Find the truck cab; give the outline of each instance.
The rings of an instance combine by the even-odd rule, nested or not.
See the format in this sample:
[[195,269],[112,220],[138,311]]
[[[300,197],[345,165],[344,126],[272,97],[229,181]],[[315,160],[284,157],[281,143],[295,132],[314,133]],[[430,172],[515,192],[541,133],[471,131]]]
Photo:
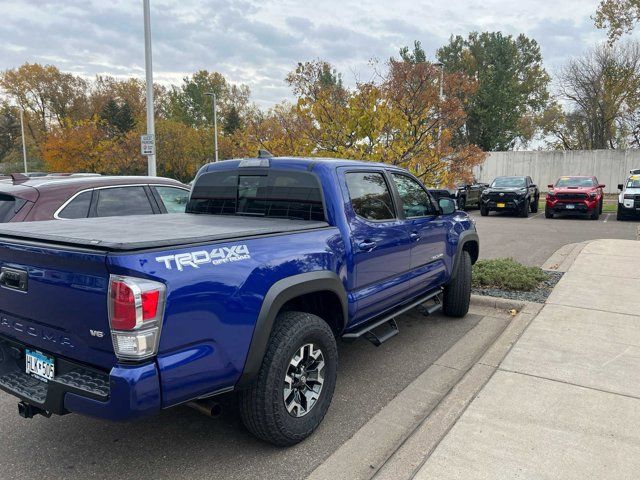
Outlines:
[[623,184],[618,184],[618,188],[620,192],[618,199],[617,218],[618,221],[622,221],[630,217],[636,217],[640,215],[640,169],[635,169],[630,171],[630,175]]

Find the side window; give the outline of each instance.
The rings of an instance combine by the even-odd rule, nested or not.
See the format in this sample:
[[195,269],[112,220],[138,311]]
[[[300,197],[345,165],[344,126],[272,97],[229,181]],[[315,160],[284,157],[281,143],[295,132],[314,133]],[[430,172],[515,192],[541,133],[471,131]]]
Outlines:
[[401,199],[403,211],[406,218],[427,216],[436,214],[428,194],[420,184],[412,178],[401,174],[393,173],[392,177],[399,195]]
[[189,191],[182,189],[173,187],[161,186],[154,186],[163,203],[168,213],[184,213],[189,197]]
[[376,172],[353,172],[345,175],[347,185],[351,202],[355,213],[359,216],[369,220],[390,220],[396,217],[390,192],[383,175]]
[[96,214],[98,217],[119,216],[151,214],[154,213],[144,188],[140,186],[134,187],[122,187],[101,189],[96,191],[98,198],[96,208]]
[[58,215],[59,218],[68,219],[86,218],[88,215],[92,197],[92,191],[86,191],[76,196]]

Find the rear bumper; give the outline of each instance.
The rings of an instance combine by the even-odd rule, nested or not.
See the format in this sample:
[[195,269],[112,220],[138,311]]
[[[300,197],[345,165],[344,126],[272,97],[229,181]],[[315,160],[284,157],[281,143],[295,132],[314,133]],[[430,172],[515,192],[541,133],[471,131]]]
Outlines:
[[159,379],[155,362],[137,366],[116,366],[108,373],[74,362],[60,358],[55,359],[56,374],[54,380],[47,382],[35,378],[25,373],[25,345],[0,336],[0,388],[24,402],[47,412],[60,415],[73,412],[110,420],[125,421],[147,416],[159,411],[161,403]]

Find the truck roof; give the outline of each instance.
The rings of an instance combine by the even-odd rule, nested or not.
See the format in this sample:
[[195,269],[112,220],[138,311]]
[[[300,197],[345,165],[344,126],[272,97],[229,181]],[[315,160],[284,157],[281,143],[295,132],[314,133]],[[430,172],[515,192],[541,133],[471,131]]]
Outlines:
[[344,167],[356,167],[360,166],[367,167],[393,168],[393,166],[385,163],[321,157],[270,157],[266,158],[246,158],[225,160],[217,162],[211,163],[205,166],[207,172],[216,169],[234,169],[242,166],[253,167],[291,168],[312,170],[311,169],[317,167],[327,167],[331,168]]

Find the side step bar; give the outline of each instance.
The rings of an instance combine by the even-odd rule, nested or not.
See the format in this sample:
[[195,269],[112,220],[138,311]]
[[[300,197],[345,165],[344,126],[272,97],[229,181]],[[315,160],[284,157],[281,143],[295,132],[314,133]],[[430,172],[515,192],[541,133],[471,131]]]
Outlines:
[[[380,346],[385,342],[399,333],[399,330],[396,321],[396,317],[430,300],[434,301],[433,305],[424,308],[423,313],[430,315],[438,311],[442,308],[440,296],[444,290],[440,288],[401,307],[391,313],[369,323],[358,329],[343,335],[342,338],[349,340],[354,340],[363,336],[376,346]],[[386,329],[382,332],[377,333],[373,331],[386,324]]]

